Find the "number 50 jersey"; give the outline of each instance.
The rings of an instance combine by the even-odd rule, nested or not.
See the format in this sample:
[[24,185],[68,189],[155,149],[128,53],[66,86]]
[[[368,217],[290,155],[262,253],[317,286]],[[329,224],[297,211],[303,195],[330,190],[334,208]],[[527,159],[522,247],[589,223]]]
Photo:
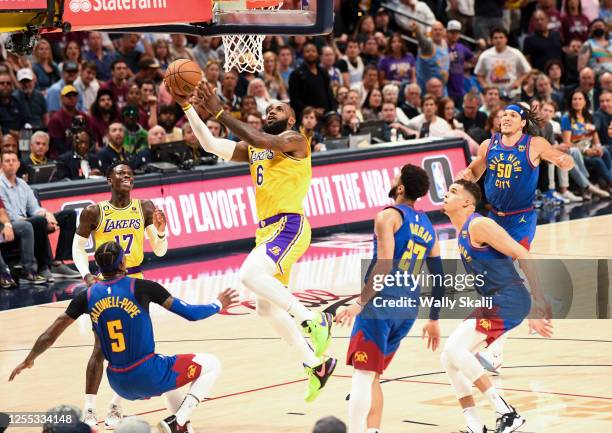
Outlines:
[[108,200],[99,203],[100,216],[99,223],[93,233],[93,237],[96,247],[101,245],[106,242],[114,241],[120,244],[125,252],[127,272],[129,274],[136,272],[140,272],[139,267],[143,259],[145,222],[140,199],[132,199],[129,205],[123,208],[117,208],[111,205]]

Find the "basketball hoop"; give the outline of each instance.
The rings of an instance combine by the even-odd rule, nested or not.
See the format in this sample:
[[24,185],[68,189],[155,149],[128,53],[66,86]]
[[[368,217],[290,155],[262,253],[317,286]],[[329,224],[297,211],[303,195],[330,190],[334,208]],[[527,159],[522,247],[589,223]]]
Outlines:
[[[225,55],[224,70],[228,71],[235,68],[240,72],[244,72],[255,73],[264,71],[263,62],[262,43],[266,36],[262,34],[223,34],[222,39]],[[217,0],[215,3],[215,15],[226,13],[237,13],[256,14],[265,11],[272,11],[279,10],[283,4],[283,0]]]

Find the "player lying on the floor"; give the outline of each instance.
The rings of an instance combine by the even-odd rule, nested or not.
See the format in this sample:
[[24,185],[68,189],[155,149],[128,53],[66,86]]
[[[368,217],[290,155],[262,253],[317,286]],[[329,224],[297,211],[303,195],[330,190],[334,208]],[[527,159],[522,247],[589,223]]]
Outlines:
[[[210,391],[220,372],[220,361],[213,355],[204,353],[163,356],[156,354],[152,324],[148,309],[149,303],[153,302],[190,321],[201,320],[214,315],[237,299],[237,292],[230,289],[223,291],[213,303],[205,305],[191,305],[171,296],[167,290],[156,282],[125,277],[126,265],[125,253],[117,242],[106,242],[98,247],[95,254],[95,260],[104,278],[76,296],[66,309],[44,333],[40,335],[26,359],[15,368],[9,377],[10,382],[24,369],[32,367],[35,359],[49,348],[65,330],[82,314],[89,314],[95,334],[95,345],[100,347],[108,363],[107,376],[112,389],[122,397],[129,400],[146,399],[164,394],[168,408],[173,415],[160,422],[160,428],[167,433],[186,431],[191,412]],[[186,396],[177,389],[190,382],[192,383]]]
[[[460,255],[466,271],[477,276],[483,282],[477,289],[479,294],[492,298],[492,308],[481,308],[476,310],[451,333],[447,340],[441,358],[442,363],[448,375],[466,419],[468,433],[486,433],[486,428],[479,417],[472,394],[472,385],[476,386],[489,400],[496,414],[496,433],[511,433],[526,422],[499,394],[476,357],[475,353],[521,323],[531,313],[537,318],[529,319],[529,328],[545,337],[552,337],[552,330],[550,310],[539,289],[536,273],[531,262],[532,257],[526,249],[515,240],[494,220],[475,213],[476,204],[481,200],[481,191],[477,184],[466,180],[456,180],[445,195],[443,210],[449,217],[456,230]],[[531,293],[526,288],[513,263],[515,258],[528,279]]]

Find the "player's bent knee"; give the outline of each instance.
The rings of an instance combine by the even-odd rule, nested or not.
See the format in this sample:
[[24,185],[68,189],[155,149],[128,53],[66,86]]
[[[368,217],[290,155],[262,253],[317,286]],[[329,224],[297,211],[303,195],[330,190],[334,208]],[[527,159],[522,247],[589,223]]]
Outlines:
[[193,361],[197,363],[202,366],[202,371],[206,374],[213,374],[217,376],[221,373],[221,362],[218,357],[212,354],[204,353],[199,353],[194,356]]

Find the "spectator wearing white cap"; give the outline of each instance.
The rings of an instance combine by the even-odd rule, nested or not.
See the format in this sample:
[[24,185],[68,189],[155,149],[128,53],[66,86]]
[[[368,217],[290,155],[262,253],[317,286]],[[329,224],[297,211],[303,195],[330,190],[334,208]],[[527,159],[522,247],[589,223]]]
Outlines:
[[472,51],[459,41],[462,29],[462,24],[457,20],[452,20],[447,23],[447,41],[450,61],[449,68],[449,76],[447,84],[447,90],[448,96],[452,98],[457,107],[462,107],[463,97],[465,93],[464,86],[464,71],[466,64],[471,64],[475,57]]
[[17,71],[17,80],[19,84],[19,88],[14,93],[15,97],[21,104],[25,111],[25,122],[31,125],[33,130],[46,128],[49,120],[45,98],[41,92],[35,89],[35,76],[32,70],[28,68],[24,68]]
[[449,0],[447,3],[447,8],[446,13],[449,20],[454,20],[459,21],[462,27],[466,33],[471,34],[472,32],[471,26],[474,15],[474,0]]

